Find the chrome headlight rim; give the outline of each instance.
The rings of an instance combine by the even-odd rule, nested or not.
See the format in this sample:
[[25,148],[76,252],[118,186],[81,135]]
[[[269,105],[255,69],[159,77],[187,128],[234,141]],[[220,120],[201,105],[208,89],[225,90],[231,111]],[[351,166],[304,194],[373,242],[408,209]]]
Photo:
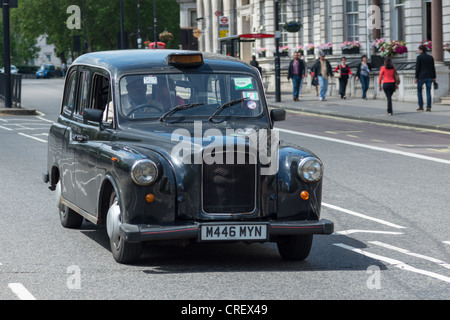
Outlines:
[[[297,172],[302,181],[306,182],[307,183],[311,183],[318,182],[323,176],[324,169],[322,161],[316,157],[306,157],[301,160],[299,164]],[[319,174],[316,177],[312,178],[308,178],[305,171],[307,163],[311,161],[315,162],[313,163],[319,165],[319,171],[318,169]],[[310,175],[312,174],[307,174]]]
[[[146,186],[150,185],[155,182],[159,174],[157,166],[155,162],[149,159],[143,159],[139,160],[136,160],[131,169],[131,176],[133,181],[138,185],[142,186]],[[142,172],[145,168],[145,166],[150,166],[154,172],[151,179],[147,179],[143,177]],[[140,174],[138,170],[140,170]]]

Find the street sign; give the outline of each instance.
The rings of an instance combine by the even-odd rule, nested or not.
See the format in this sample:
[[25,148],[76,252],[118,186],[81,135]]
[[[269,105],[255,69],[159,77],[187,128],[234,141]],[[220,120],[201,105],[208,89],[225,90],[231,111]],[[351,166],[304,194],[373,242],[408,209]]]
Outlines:
[[228,17],[224,16],[221,16],[219,19],[221,25],[228,25]]
[[218,10],[216,11],[215,12],[216,17],[222,16],[220,15],[222,14],[221,11]]
[[7,4],[9,1],[9,7],[12,8],[18,8],[18,0],[1,0],[3,6],[3,3],[6,1]]

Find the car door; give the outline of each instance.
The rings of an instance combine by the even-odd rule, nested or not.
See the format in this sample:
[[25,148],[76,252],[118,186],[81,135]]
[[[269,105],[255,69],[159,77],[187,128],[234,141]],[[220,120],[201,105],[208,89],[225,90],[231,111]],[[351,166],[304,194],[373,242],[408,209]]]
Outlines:
[[64,199],[74,204],[76,200],[75,183],[75,171],[74,148],[73,144],[71,142],[71,129],[72,117],[76,104],[78,85],[78,75],[77,68],[72,68],[67,76],[67,80],[65,84],[61,113],[56,123],[51,127],[51,131],[49,135],[49,154],[56,154],[58,159],[59,171],[59,177],[61,185],[61,194]]
[[[100,186],[105,172],[100,171],[98,167],[98,158],[101,146],[105,141],[109,141],[112,133],[112,117],[109,109],[112,108],[111,97],[111,88],[109,78],[102,70],[85,70],[84,84],[81,87],[86,90],[80,91],[81,97],[80,112],[76,114],[77,120],[76,125],[73,129],[75,148],[75,156],[76,172],[75,176],[77,187],[76,197],[79,208],[93,216],[98,218],[98,198]],[[82,114],[87,109],[101,109],[104,113],[104,117],[101,123],[90,121],[84,121]]]

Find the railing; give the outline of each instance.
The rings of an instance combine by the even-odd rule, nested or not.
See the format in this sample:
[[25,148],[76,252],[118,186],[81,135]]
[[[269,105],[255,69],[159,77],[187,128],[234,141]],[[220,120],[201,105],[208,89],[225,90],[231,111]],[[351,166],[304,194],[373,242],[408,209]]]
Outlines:
[[[22,79],[22,75],[18,74],[11,74],[11,98],[13,106],[17,107],[21,107],[21,93]],[[5,73],[0,73],[0,99],[5,100],[5,89],[6,77]]]

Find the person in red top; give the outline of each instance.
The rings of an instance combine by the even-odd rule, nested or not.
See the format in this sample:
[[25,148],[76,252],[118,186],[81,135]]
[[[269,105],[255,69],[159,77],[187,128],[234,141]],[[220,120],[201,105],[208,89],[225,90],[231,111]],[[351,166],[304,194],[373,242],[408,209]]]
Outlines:
[[339,79],[339,94],[341,98],[342,99],[346,99],[346,88],[348,81],[349,77],[352,75],[350,67],[346,64],[346,57],[342,57],[341,59],[341,63],[335,68],[334,72],[338,72],[339,71],[341,75]]
[[392,106],[392,96],[395,91],[397,87],[395,77],[395,69],[391,59],[387,58],[385,61],[385,66],[381,66],[379,77],[379,89],[380,91],[384,90],[387,100],[387,111],[388,115],[392,115],[393,111]]

